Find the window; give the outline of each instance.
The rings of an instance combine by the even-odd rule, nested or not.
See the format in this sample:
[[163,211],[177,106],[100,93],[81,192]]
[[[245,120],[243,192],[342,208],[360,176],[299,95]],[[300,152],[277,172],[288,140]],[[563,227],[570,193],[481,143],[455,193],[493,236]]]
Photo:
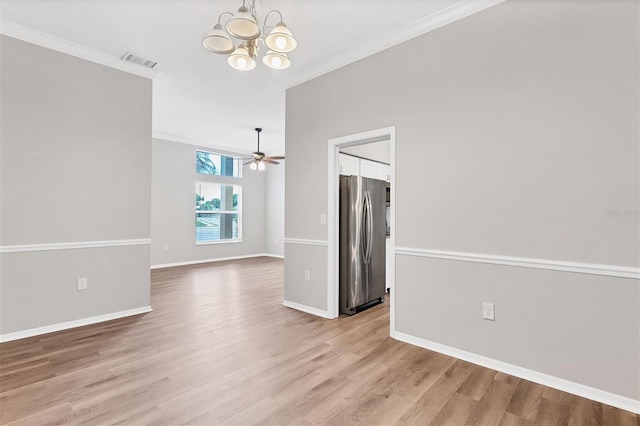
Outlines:
[[201,174],[236,177],[241,177],[242,165],[242,160],[239,158],[202,151],[196,151],[196,172]]
[[195,244],[204,244],[228,241],[241,240],[241,186],[220,183],[202,182],[197,182],[195,194]]

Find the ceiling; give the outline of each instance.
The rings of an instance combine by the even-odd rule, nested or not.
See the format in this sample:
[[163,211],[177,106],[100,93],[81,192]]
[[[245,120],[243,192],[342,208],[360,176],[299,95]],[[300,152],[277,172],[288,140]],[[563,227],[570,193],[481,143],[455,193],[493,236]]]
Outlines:
[[298,42],[298,48],[290,54],[292,65],[288,70],[278,71],[264,66],[259,57],[257,68],[249,72],[236,71],[227,65],[226,56],[213,54],[202,47],[201,38],[212,29],[221,11],[235,12],[243,2],[236,0],[0,0],[0,16],[3,22],[15,24],[118,58],[128,51],[159,62],[160,75],[153,80],[153,135],[157,137],[245,153],[254,152],[256,143],[255,127],[262,127],[261,150],[270,155],[284,154],[285,89],[423,33],[491,6],[504,0],[256,0],[256,6],[260,23],[269,10],[278,9]]

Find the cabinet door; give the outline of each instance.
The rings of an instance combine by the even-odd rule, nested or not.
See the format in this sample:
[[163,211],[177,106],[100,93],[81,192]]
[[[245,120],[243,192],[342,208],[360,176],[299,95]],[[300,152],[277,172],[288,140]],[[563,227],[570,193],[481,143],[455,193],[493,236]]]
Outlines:
[[360,176],[368,178],[379,179],[377,171],[377,162],[372,161],[364,159],[360,159]]
[[390,182],[391,177],[390,172],[390,165],[389,165],[382,163],[376,163],[376,169],[377,179],[387,181],[385,182]]
[[339,156],[339,171],[340,175],[346,175],[348,176],[353,175],[357,176],[360,172],[359,167],[359,158],[340,153]]

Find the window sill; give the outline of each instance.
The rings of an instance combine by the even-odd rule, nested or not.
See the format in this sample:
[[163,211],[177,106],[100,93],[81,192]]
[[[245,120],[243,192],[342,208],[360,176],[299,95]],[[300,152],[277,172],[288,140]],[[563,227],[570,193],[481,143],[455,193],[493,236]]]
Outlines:
[[225,240],[214,241],[196,242],[195,244],[196,246],[207,245],[227,244],[232,243],[241,243],[243,239],[229,239]]

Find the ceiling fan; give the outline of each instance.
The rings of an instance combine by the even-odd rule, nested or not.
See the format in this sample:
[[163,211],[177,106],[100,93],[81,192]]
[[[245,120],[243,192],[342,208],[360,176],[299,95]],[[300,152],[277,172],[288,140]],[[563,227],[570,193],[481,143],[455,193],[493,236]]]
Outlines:
[[265,169],[265,163],[275,164],[279,164],[277,160],[281,160],[286,158],[283,156],[274,156],[270,157],[260,151],[260,133],[262,130],[262,128],[254,128],[257,133],[257,151],[252,153],[252,157],[246,158],[251,160],[247,162],[246,161],[245,165],[250,164],[250,170],[259,170],[261,171]]

